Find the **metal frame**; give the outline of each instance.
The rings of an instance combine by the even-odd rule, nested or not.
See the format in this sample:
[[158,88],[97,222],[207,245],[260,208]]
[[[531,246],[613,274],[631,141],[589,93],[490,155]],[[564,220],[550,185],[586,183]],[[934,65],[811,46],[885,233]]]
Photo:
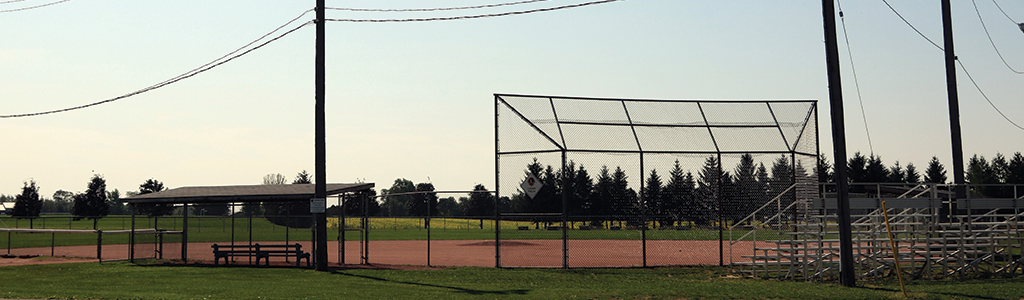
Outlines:
[[[718,188],[721,189],[722,155],[737,154],[788,154],[790,158],[792,173],[796,175],[796,156],[813,156],[817,161],[818,153],[799,152],[794,146],[806,137],[815,138],[815,152],[818,152],[817,139],[817,101],[813,100],[674,100],[628,99],[528,95],[512,94],[495,94],[495,228],[495,267],[502,267],[501,258],[500,206],[501,190],[501,156],[508,155],[561,153],[561,173],[567,170],[567,153],[635,154],[639,155],[640,189],[639,195],[641,224],[647,224],[647,206],[643,194],[645,183],[644,154],[692,154],[715,155],[717,159],[719,178]],[[714,145],[715,151],[671,150],[645,150],[636,129],[639,127],[684,128],[706,128]],[[587,125],[617,127],[630,127],[636,146],[636,150],[571,148],[566,143],[562,125]],[[777,128],[787,149],[783,151],[738,151],[722,150],[713,128]],[[693,103],[697,105],[703,119],[703,123],[680,124],[657,124],[635,123],[630,113],[627,102],[684,103]],[[572,100],[620,102],[626,118],[626,123],[608,122],[588,122],[560,120],[554,103],[556,99]],[[506,108],[548,141],[556,149],[536,150],[502,151],[500,146],[501,138],[499,129],[501,118],[500,112],[502,107]],[[708,120],[703,107],[704,103],[729,104],[765,104],[775,124],[714,124]],[[506,97],[514,97],[544,99],[548,100],[558,133],[557,137],[551,136],[504,99]],[[783,131],[783,124],[793,124],[780,122],[772,108],[772,103],[808,103],[809,107],[796,140],[790,143]],[[563,268],[568,268],[567,223],[567,194],[563,193],[562,205],[563,257]],[[724,241],[723,226],[719,226],[719,264],[724,266]],[[643,266],[647,267],[646,238],[647,225],[643,225],[641,231]],[[722,190],[716,193],[718,208],[718,224],[724,224],[722,211]],[[805,136],[807,127],[814,116],[815,133],[813,137]],[[564,188],[568,185],[564,180],[560,184]]]

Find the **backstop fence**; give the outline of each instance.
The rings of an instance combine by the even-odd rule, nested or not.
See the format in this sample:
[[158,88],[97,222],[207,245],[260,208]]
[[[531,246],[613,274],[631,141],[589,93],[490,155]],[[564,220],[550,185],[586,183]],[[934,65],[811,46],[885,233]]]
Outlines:
[[[613,99],[495,94],[496,222],[525,221],[544,223],[545,228],[561,235],[561,244],[539,252],[522,246],[539,243],[517,230],[496,232],[496,267],[571,267],[692,265],[726,265],[726,229],[732,225],[780,227],[799,220],[807,213],[806,200],[816,196],[816,189],[805,184],[817,182],[816,168],[818,155],[816,102],[807,100],[730,101]],[[610,261],[594,259],[601,252],[627,253]],[[536,264],[537,256],[561,257],[556,264]],[[756,211],[761,215],[745,218]]]

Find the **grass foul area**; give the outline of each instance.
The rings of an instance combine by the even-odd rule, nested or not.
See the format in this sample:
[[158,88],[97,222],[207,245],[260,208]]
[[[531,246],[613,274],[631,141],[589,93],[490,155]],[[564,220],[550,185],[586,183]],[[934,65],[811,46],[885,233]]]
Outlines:
[[[849,288],[834,284],[791,282],[736,278],[723,268],[704,267],[638,269],[519,269],[457,268],[438,270],[339,269],[327,273],[303,269],[177,266],[157,264],[139,265],[122,262],[118,263],[82,263],[0,267],[0,298],[17,299],[390,299],[704,299],[904,299],[897,282],[861,282],[859,287]],[[908,286],[910,299],[1021,299],[1024,295],[1024,284],[1018,279],[915,282]]]

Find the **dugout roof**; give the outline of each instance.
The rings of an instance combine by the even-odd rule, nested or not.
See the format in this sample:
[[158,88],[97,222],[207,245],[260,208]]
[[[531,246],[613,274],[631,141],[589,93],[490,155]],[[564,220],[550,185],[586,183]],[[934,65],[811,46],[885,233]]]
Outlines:
[[[315,184],[287,184],[285,185],[254,185],[181,187],[154,193],[134,196],[127,199],[128,204],[171,203],[175,204],[188,203],[218,203],[241,202],[290,201],[307,201],[314,197],[315,191]],[[368,190],[374,187],[374,183],[336,183],[327,185],[327,196]]]

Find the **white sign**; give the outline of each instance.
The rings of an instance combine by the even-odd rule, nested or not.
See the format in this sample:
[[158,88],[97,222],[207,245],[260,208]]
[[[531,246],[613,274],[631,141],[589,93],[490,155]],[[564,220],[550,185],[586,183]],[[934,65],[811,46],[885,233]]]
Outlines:
[[326,211],[326,198],[312,198],[310,204],[310,213],[325,213]]
[[521,185],[522,190],[532,199],[533,199],[543,186],[539,179],[532,174],[530,174],[524,181]]

